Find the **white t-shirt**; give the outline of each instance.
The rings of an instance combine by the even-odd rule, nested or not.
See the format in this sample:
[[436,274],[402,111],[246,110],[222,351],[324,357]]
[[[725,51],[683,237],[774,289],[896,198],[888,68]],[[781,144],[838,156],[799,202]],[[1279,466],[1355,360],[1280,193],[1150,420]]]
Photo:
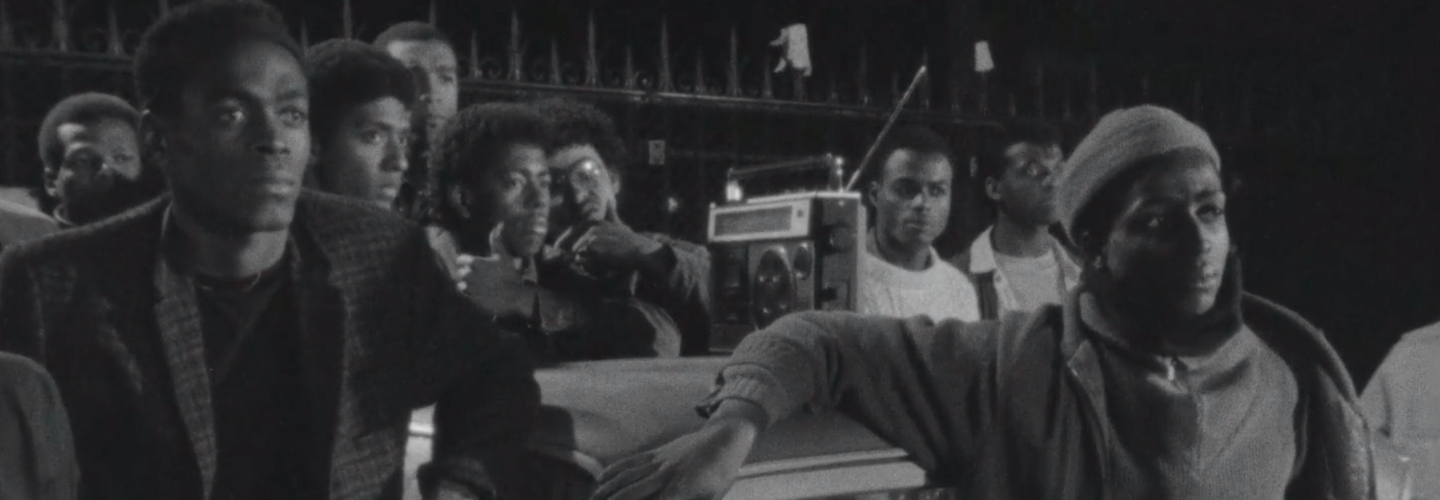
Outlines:
[[931,251],[931,265],[923,271],[912,271],[892,264],[867,251],[862,252],[860,292],[858,296],[858,313],[898,317],[910,317],[918,315],[927,315],[937,322],[951,317],[964,321],[978,321],[980,317],[977,294],[972,283],[958,269],[941,259],[932,247]]
[[1022,257],[1012,257],[996,252],[995,256],[996,264],[1007,280],[1020,306],[1020,310],[1033,311],[1046,304],[1061,304],[1060,290],[1065,287],[1061,284],[1060,269],[1052,250],[1041,256],[1032,258]]
[[1365,388],[1360,398],[1360,407],[1370,426],[1391,439],[1402,454],[1409,457],[1415,498],[1432,498],[1440,493],[1440,323],[1436,323],[1407,334],[1394,346]]

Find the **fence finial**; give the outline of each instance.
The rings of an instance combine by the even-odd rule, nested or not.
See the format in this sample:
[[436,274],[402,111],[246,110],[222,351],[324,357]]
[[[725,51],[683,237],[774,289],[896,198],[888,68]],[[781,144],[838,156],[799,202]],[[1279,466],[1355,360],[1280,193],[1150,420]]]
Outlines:
[[587,37],[585,71],[585,78],[584,85],[592,87],[598,86],[600,78],[599,73],[597,40],[594,10],[592,8],[587,15]]
[[523,55],[521,45],[521,26],[518,14],[518,10],[512,5],[510,29],[510,36],[508,49],[509,61],[509,79],[512,81],[521,81],[523,76]]
[[857,98],[861,105],[870,105],[872,101],[869,85],[868,50],[868,44],[862,41],[859,51],[856,79],[857,89]]
[[15,45],[14,29],[11,23],[7,0],[0,0],[0,48],[9,48]]
[[[918,90],[919,94],[919,104],[922,109],[930,109],[932,104],[932,87],[930,83],[931,78],[925,78],[921,83],[921,88]],[[922,50],[920,66],[928,68],[930,63],[929,60],[928,47]]]
[[552,35],[550,47],[549,70],[550,75],[549,82],[554,85],[559,85],[563,83],[561,75],[561,70],[559,56],[559,46],[558,39]]
[[52,5],[53,9],[52,14],[52,48],[61,51],[70,51],[70,42],[68,18],[66,5],[64,0],[53,0]]
[[353,24],[353,12],[351,0],[344,0],[343,4],[342,35],[345,39],[354,39]]
[[623,84],[626,89],[633,90],[637,88],[638,84],[638,77],[634,68],[633,49],[631,45],[627,44],[625,49],[624,72]]
[[112,55],[124,55],[125,51],[121,38],[115,6],[113,0],[107,0],[106,4],[107,10],[107,26],[108,52]]
[[472,78],[479,78],[483,76],[480,65],[480,61],[478,45],[478,32],[472,30],[469,42],[469,60],[470,74]]
[[770,68],[772,62],[768,53],[766,56],[765,64],[762,68],[762,88],[761,97],[765,99],[772,99],[774,96],[773,85]]
[[670,62],[670,48],[668,28],[668,19],[662,16],[661,23],[660,52],[660,71],[658,85],[658,89],[663,92],[669,92],[674,90],[674,86]]
[[697,53],[695,61],[695,69],[694,74],[695,82],[693,92],[697,94],[708,94],[709,90],[706,85],[703,58],[703,49],[697,49]]
[[736,28],[732,25],[730,32],[729,57],[727,69],[727,95],[732,96],[737,96],[741,95],[739,76],[739,71],[738,40]]

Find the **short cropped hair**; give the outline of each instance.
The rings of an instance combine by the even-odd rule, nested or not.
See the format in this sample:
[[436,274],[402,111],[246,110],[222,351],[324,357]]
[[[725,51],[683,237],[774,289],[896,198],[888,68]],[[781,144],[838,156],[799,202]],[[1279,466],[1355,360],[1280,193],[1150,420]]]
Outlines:
[[894,130],[881,144],[872,160],[873,164],[868,167],[861,181],[861,186],[873,182],[877,183],[883,181],[885,163],[896,151],[905,150],[920,154],[936,154],[941,155],[949,161],[953,170],[955,163],[955,156],[953,151],[946,140],[931,129],[922,125],[904,125]]
[[433,24],[417,21],[407,21],[393,25],[385,30],[374,40],[373,45],[378,48],[385,50],[389,44],[399,41],[437,41],[453,48],[453,44],[448,36]]
[[240,41],[257,40],[275,43],[290,52],[302,67],[305,60],[303,49],[288,32],[283,17],[274,7],[256,0],[203,0],[183,5],[171,10],[154,23],[143,35],[134,60],[134,74],[141,107],[162,114],[174,113],[181,92],[193,77],[196,69],[230,46]]
[[1041,121],[1017,119],[1003,122],[998,133],[987,141],[978,158],[979,176],[981,180],[1001,177],[1005,172],[1007,161],[1005,157],[1005,150],[1016,144],[1032,144],[1042,146],[1061,146],[1061,133],[1054,127]]
[[314,141],[322,142],[330,137],[344,115],[357,107],[382,98],[394,97],[407,109],[413,109],[418,100],[417,86],[413,76],[403,64],[378,48],[358,41],[342,39],[330,39],[312,47],[307,56],[309,71],[311,130]]
[[621,178],[628,160],[625,145],[618,133],[616,125],[610,116],[591,104],[567,98],[555,97],[537,101],[532,104],[543,116],[550,120],[555,129],[555,148],[559,149],[579,145],[589,145],[594,148],[614,177]]
[[425,222],[453,231],[458,229],[461,220],[445,200],[450,190],[455,186],[478,187],[490,171],[498,167],[501,157],[509,148],[519,145],[535,146],[549,153],[553,148],[554,131],[550,123],[532,107],[515,103],[493,102],[464,108],[445,125],[433,140],[429,169],[430,178],[427,188]]
[[69,123],[92,124],[105,119],[113,119],[123,122],[132,128],[138,136],[140,120],[140,114],[132,105],[121,98],[113,95],[93,92],[70,96],[57,103],[47,114],[41,124],[38,137],[38,147],[45,170],[49,172],[58,169],[64,158],[64,149],[59,138],[58,129],[63,125]]

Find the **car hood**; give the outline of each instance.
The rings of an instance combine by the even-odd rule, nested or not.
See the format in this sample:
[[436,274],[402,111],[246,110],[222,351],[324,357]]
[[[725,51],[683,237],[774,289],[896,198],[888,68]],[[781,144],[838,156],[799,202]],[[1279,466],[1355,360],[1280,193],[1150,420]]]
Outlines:
[[[642,359],[571,363],[538,369],[534,374],[542,392],[542,403],[532,441],[532,450],[576,465],[596,475],[608,464],[660,445],[699,428],[705,422],[694,407],[712,391],[719,370],[728,362],[725,356],[700,358]],[[773,425],[752,450],[746,469],[767,468],[765,464],[820,466],[827,460],[903,460],[906,455],[851,419],[829,412],[803,412]],[[429,410],[416,412],[411,428],[422,435],[431,431]]]

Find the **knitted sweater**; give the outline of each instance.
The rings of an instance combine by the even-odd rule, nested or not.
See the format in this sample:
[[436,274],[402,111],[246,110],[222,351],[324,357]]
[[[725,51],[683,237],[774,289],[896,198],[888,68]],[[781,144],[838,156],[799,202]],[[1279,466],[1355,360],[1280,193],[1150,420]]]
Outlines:
[[[839,313],[808,313],[789,316],[744,340],[721,375],[719,388],[700,408],[706,412],[730,397],[759,404],[774,422],[806,407],[833,407],[862,423],[905,451],[939,483],[961,487],[967,498],[1028,498],[1101,499],[1125,493],[1116,484],[1117,439],[1110,415],[1116,385],[1107,378],[1100,348],[1080,322],[1077,292],[1062,307],[1049,306],[1029,314],[1011,314],[999,322],[933,322],[926,318],[894,319]],[[1373,499],[1370,447],[1348,375],[1320,333],[1292,313],[1259,298],[1246,295],[1241,307],[1244,324],[1286,363],[1299,386],[1294,456],[1261,457],[1294,462],[1294,474],[1282,478],[1286,499]]]

